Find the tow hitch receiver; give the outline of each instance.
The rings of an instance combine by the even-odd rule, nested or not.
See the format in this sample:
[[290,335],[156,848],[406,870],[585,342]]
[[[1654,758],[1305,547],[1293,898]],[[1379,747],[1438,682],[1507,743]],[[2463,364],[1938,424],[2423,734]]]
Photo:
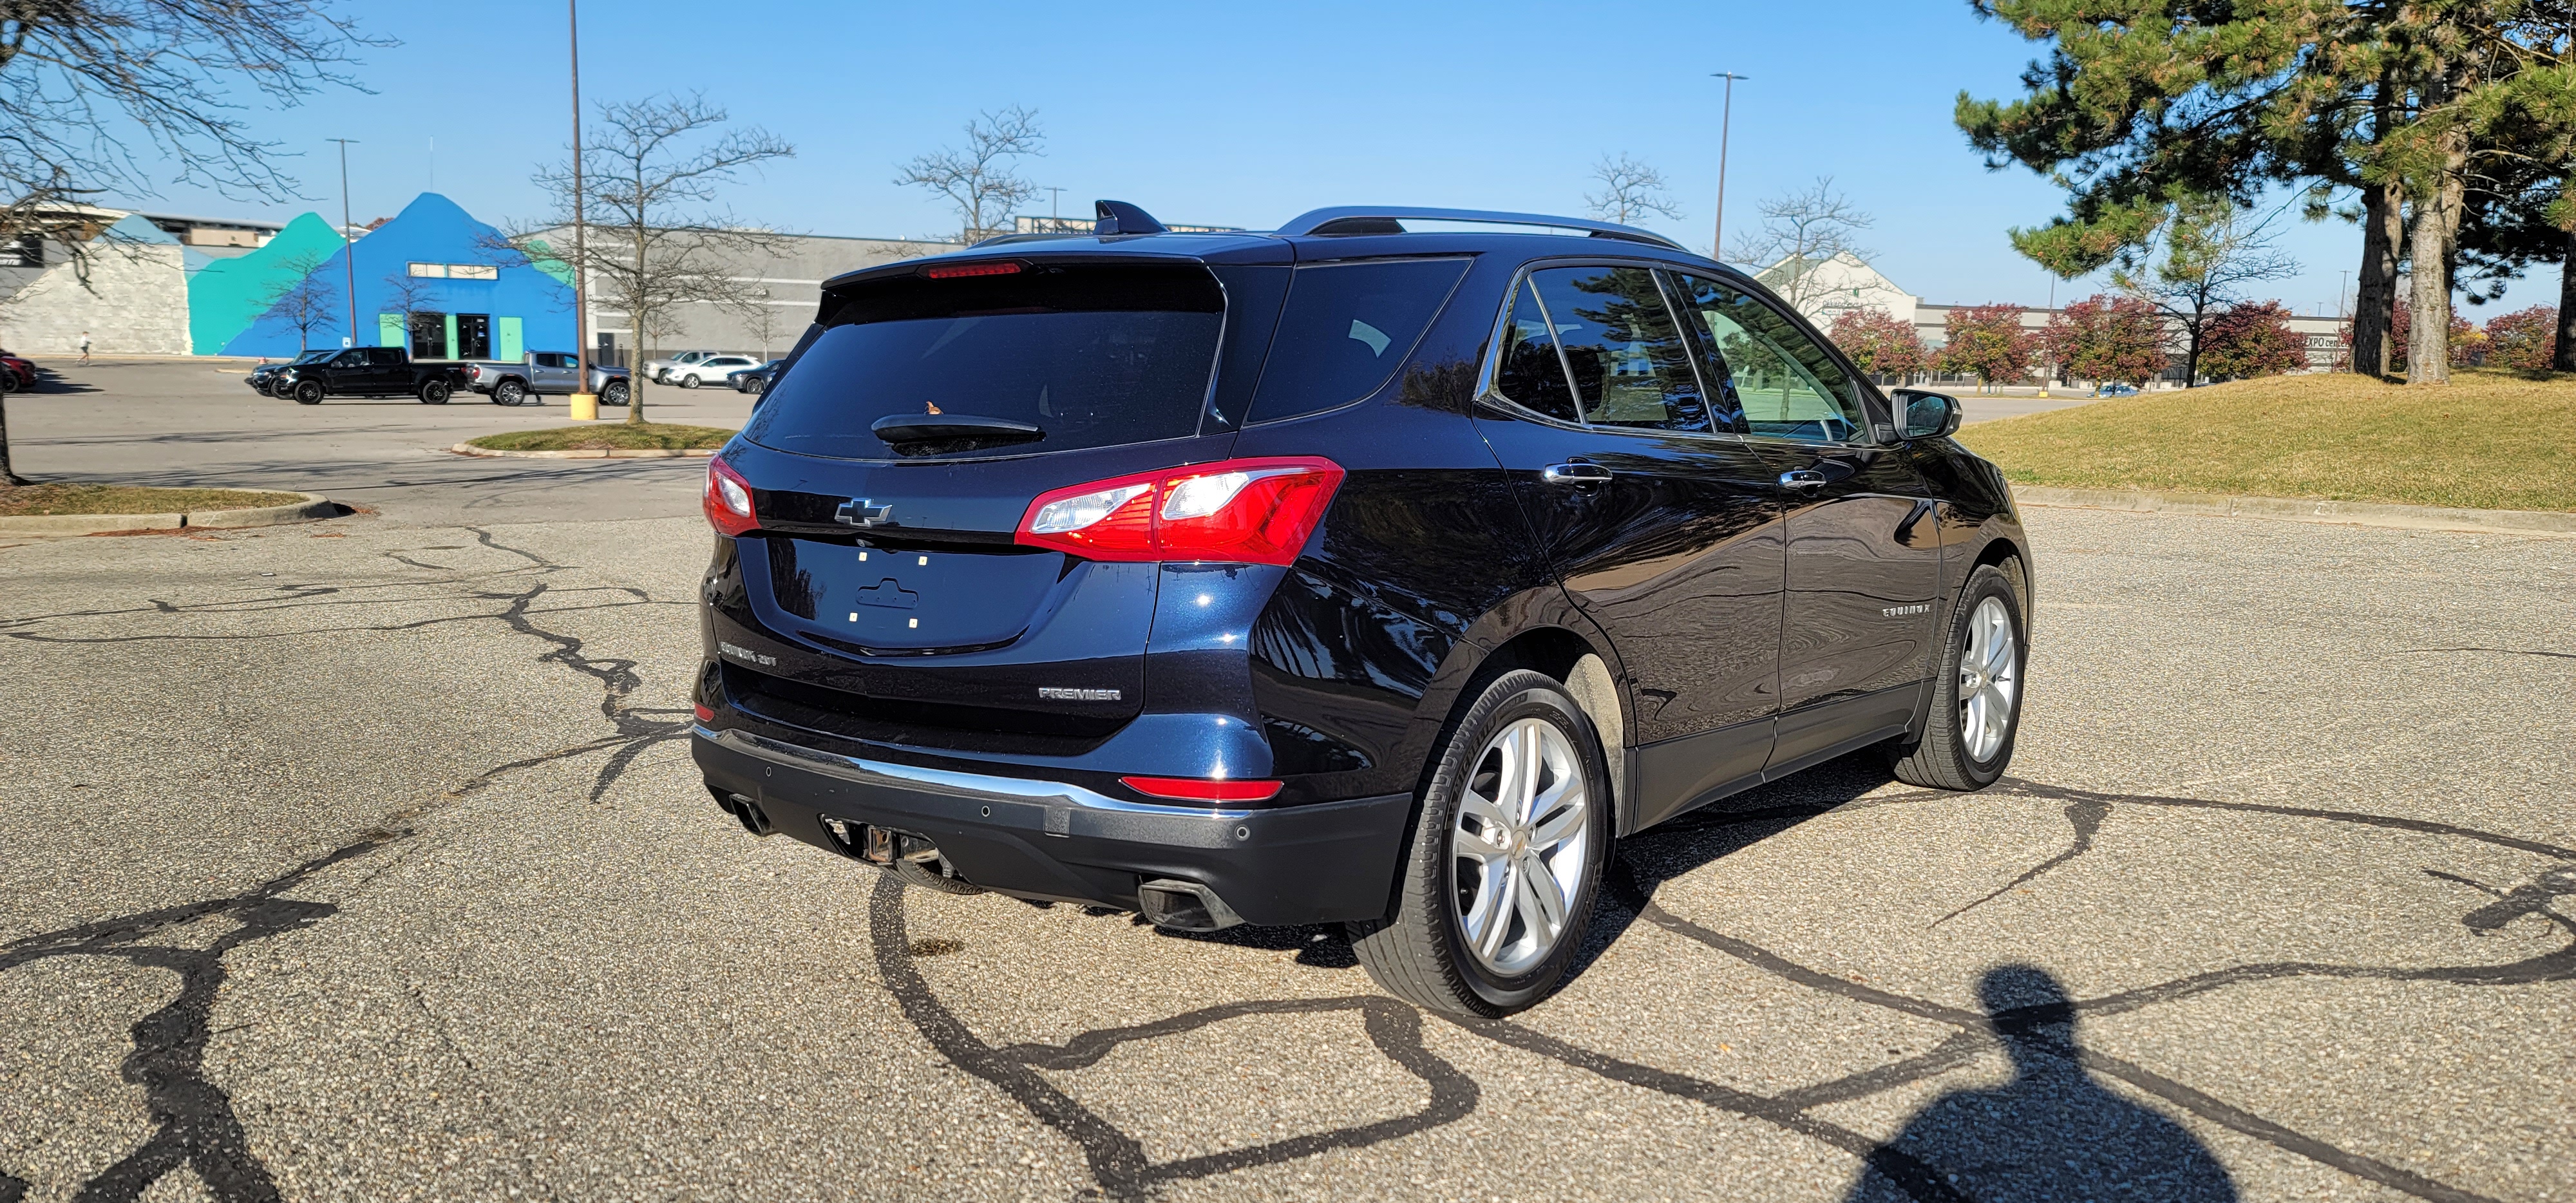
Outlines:
[[944,860],[936,844],[926,837],[885,827],[859,823],[824,814],[819,820],[835,849],[846,856],[882,866],[892,866],[898,861],[937,865]]

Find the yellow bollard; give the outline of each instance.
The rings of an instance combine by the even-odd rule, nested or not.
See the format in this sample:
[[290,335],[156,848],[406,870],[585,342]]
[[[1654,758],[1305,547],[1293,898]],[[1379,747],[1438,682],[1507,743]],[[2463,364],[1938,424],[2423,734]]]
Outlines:
[[570,417],[576,421],[592,421],[598,419],[598,399],[596,395],[585,392],[570,395],[569,400]]

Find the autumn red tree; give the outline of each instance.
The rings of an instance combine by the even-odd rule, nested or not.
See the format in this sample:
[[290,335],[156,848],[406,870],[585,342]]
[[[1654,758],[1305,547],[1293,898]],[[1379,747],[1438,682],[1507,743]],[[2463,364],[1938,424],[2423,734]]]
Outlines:
[[2306,366],[2305,338],[2288,325],[2293,312],[2278,301],[2239,303],[2224,311],[2209,326],[2200,363],[2201,370],[2212,379],[2244,379],[2282,374]]
[[1882,308],[1844,310],[1832,324],[1829,336],[1865,373],[1902,379],[1927,368],[1930,356],[1912,323],[1898,319]]
[[1990,389],[1997,381],[2025,379],[2038,341],[2021,325],[2021,307],[2000,302],[1949,309],[1946,321],[1946,342],[1932,362],[1939,371],[1977,375],[1983,389]]
[[2102,294],[2067,305],[2041,333],[2042,348],[2067,376],[2077,379],[2123,382],[2142,385],[2167,367],[2165,320],[2153,305],[2135,298]]
[[2491,319],[2484,327],[2488,340],[2487,361],[2488,365],[2521,370],[2548,370],[2553,362],[2557,347],[2558,309],[2548,306],[2535,306]]

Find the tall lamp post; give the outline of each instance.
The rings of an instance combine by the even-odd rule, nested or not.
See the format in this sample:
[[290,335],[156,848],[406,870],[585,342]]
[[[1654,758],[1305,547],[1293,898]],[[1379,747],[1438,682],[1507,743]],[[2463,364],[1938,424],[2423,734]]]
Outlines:
[[[577,378],[574,396],[570,400],[571,415],[576,421],[597,419],[597,395],[591,392],[591,365],[586,286],[588,277],[585,238],[585,199],[578,76],[578,33],[577,0],[567,0],[570,65],[572,132],[572,207],[574,254],[572,269],[575,293]],[[635,387],[630,375],[629,404],[635,402],[631,392]]]
[[351,235],[351,217],[346,155],[346,146],[356,140],[333,138],[328,140],[339,144],[344,206],[342,233],[344,241],[343,253],[346,282],[348,324],[347,347],[357,347],[358,329],[356,315],[354,285],[354,239]]
[[1725,80],[1725,95],[1721,127],[1721,153],[1711,258],[1722,262],[1724,252],[1722,239],[1728,147],[1731,130],[1731,100],[1733,83],[1750,77],[1730,72],[1718,72],[1711,75]]

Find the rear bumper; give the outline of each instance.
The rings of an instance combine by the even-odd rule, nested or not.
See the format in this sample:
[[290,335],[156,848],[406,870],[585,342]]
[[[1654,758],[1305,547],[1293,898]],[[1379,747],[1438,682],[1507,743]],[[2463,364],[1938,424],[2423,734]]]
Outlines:
[[843,756],[744,732],[698,726],[691,741],[695,759],[710,787],[756,800],[776,830],[830,851],[841,851],[822,822],[825,816],[928,837],[966,881],[1011,895],[1134,909],[1142,881],[1175,878],[1206,885],[1249,924],[1288,925],[1378,918],[1386,911],[1412,798],[1400,795],[1267,809],[1213,810],[1143,805],[1112,799],[1069,784],[912,767]]

